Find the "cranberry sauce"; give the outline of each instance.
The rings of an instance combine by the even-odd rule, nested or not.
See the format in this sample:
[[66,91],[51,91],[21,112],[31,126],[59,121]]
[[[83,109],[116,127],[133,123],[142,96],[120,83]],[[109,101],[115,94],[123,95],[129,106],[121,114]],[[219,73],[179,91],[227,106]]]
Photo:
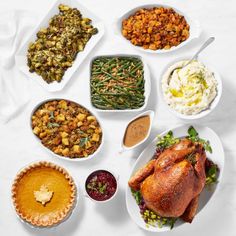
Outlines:
[[86,190],[89,196],[93,199],[99,201],[104,201],[109,199],[115,194],[117,187],[117,182],[114,176],[109,172],[105,170],[97,170],[89,175],[86,181]]

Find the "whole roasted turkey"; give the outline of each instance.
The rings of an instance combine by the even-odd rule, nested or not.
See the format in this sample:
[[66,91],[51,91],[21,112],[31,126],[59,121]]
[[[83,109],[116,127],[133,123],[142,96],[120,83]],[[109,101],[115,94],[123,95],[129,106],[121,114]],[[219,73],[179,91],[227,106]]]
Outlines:
[[197,211],[199,195],[205,186],[205,181],[206,177],[205,172],[205,166],[206,154],[202,145],[198,143],[195,143],[188,139],[182,139],[181,141],[166,149],[156,158],[147,163],[148,164],[134,174],[129,181],[129,185],[132,189],[141,191],[141,194],[147,207],[163,217],[180,217],[185,221],[191,223]]

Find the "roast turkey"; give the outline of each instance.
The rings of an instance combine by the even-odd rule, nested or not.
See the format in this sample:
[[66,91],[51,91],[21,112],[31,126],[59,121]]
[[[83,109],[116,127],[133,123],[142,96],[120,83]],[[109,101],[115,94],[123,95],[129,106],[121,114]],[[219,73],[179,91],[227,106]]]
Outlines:
[[147,208],[164,217],[179,217],[188,222],[192,221],[197,211],[199,195],[205,186],[205,181],[206,177],[205,172],[205,166],[206,154],[203,146],[199,143],[195,143],[188,139],[182,139],[180,142],[166,149],[156,158],[147,163],[147,165],[140,169],[129,181],[129,185],[132,189],[140,191]]

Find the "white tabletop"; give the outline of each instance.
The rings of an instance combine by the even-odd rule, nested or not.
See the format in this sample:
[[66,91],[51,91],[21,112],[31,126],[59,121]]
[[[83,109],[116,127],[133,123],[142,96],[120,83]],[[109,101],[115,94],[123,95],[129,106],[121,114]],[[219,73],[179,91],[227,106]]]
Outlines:
[[[201,55],[205,62],[211,64],[222,75],[223,85],[223,93],[221,102],[214,112],[205,118],[195,122],[212,128],[221,138],[224,146],[226,159],[223,180],[220,190],[201,215],[196,217],[192,224],[187,224],[171,232],[164,234],[179,236],[189,235],[193,236],[206,235],[218,236],[223,235],[231,236],[236,235],[236,149],[236,79],[235,75],[236,59],[236,0],[200,0],[196,1],[184,0],[173,0],[162,2],[176,7],[193,18],[198,19],[203,29],[200,39],[175,52],[161,55],[143,53],[134,49],[114,35],[112,22],[123,13],[137,5],[155,2],[146,0],[121,0],[117,1],[99,0],[85,0],[81,3],[103,19],[106,29],[105,36],[84,62],[63,91],[55,93],[48,93],[36,83],[31,83],[32,99],[23,112],[8,123],[0,126],[0,185],[1,189],[0,206],[0,235],[17,236],[32,235],[64,235],[68,236],[77,235],[114,235],[132,235],[139,236],[152,234],[138,228],[128,215],[125,203],[125,190],[131,168],[142,149],[159,133],[177,124],[184,123],[168,112],[158,97],[158,84],[162,68],[171,60],[184,56],[189,56],[210,36],[215,36],[217,40]],[[37,103],[44,99],[58,96],[72,99],[90,108],[89,101],[89,62],[92,56],[103,54],[113,54],[122,53],[140,54],[145,58],[150,68],[152,77],[152,85],[151,98],[148,105],[148,109],[155,110],[156,114],[151,134],[147,142],[135,150],[121,154],[118,153],[120,143],[126,123],[132,118],[135,114],[98,114],[104,126],[105,145],[97,158],[87,162],[70,162],[57,159],[51,155],[34,139],[29,126],[30,112]],[[12,181],[19,169],[36,160],[48,160],[63,166],[69,171],[74,178],[79,188],[80,199],[78,205],[69,220],[55,228],[42,230],[30,228],[18,219],[12,206],[10,193]],[[107,205],[96,205],[88,199],[83,197],[83,186],[86,177],[92,169],[110,167],[120,175],[119,184],[119,192],[117,198]],[[51,5],[53,1],[43,0],[38,1],[26,0],[9,0],[0,2],[0,11],[19,9],[25,9],[36,12],[40,20]]]

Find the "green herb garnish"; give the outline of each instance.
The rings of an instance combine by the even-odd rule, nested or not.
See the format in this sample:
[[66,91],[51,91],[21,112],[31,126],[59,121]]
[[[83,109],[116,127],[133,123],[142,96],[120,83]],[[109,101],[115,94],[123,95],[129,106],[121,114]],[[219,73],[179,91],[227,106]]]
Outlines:
[[86,138],[81,138],[80,141],[79,146],[82,147],[89,141],[89,137],[84,137]]
[[89,189],[100,193],[103,194],[105,193],[107,186],[106,182],[105,184],[104,184],[100,182],[97,183],[96,180],[92,180],[88,185],[87,183],[87,189]]
[[54,112],[52,111],[50,111],[50,117],[49,118],[50,120],[56,118],[54,116]]
[[98,184],[98,191],[102,194],[104,194],[106,190],[107,184],[105,183],[106,184],[102,184],[100,181]]
[[157,148],[165,149],[179,142],[180,141],[179,138],[175,138],[173,135],[173,133],[174,132],[170,131],[165,135],[161,137],[159,135],[158,137]]
[[198,142],[202,144],[205,150],[211,153],[212,153],[212,149],[210,145],[210,142],[207,140],[201,139],[198,134],[194,127],[192,126],[190,126],[188,130],[189,137],[188,135],[187,138],[194,142]]
[[48,128],[60,127],[59,126],[59,124],[54,122],[55,123],[49,122],[47,126],[48,126]]
[[217,183],[217,178],[218,170],[216,165],[212,165],[214,166],[210,166],[212,167],[207,171],[206,176],[206,185],[210,185],[216,183]]
[[174,227],[174,225],[177,220],[177,218],[169,218],[170,229],[173,229]]
[[194,166],[196,163],[196,158],[195,153],[192,153],[188,155],[186,159],[190,161],[190,163]]
[[131,190],[132,194],[135,199],[137,204],[139,205],[140,204],[142,199],[141,192],[140,191],[136,191],[132,189]]
[[81,130],[79,128],[77,129],[79,134],[86,135],[86,133]]
[[90,182],[92,183],[87,184],[87,189],[93,190],[96,191],[98,190],[95,188],[94,182]]

